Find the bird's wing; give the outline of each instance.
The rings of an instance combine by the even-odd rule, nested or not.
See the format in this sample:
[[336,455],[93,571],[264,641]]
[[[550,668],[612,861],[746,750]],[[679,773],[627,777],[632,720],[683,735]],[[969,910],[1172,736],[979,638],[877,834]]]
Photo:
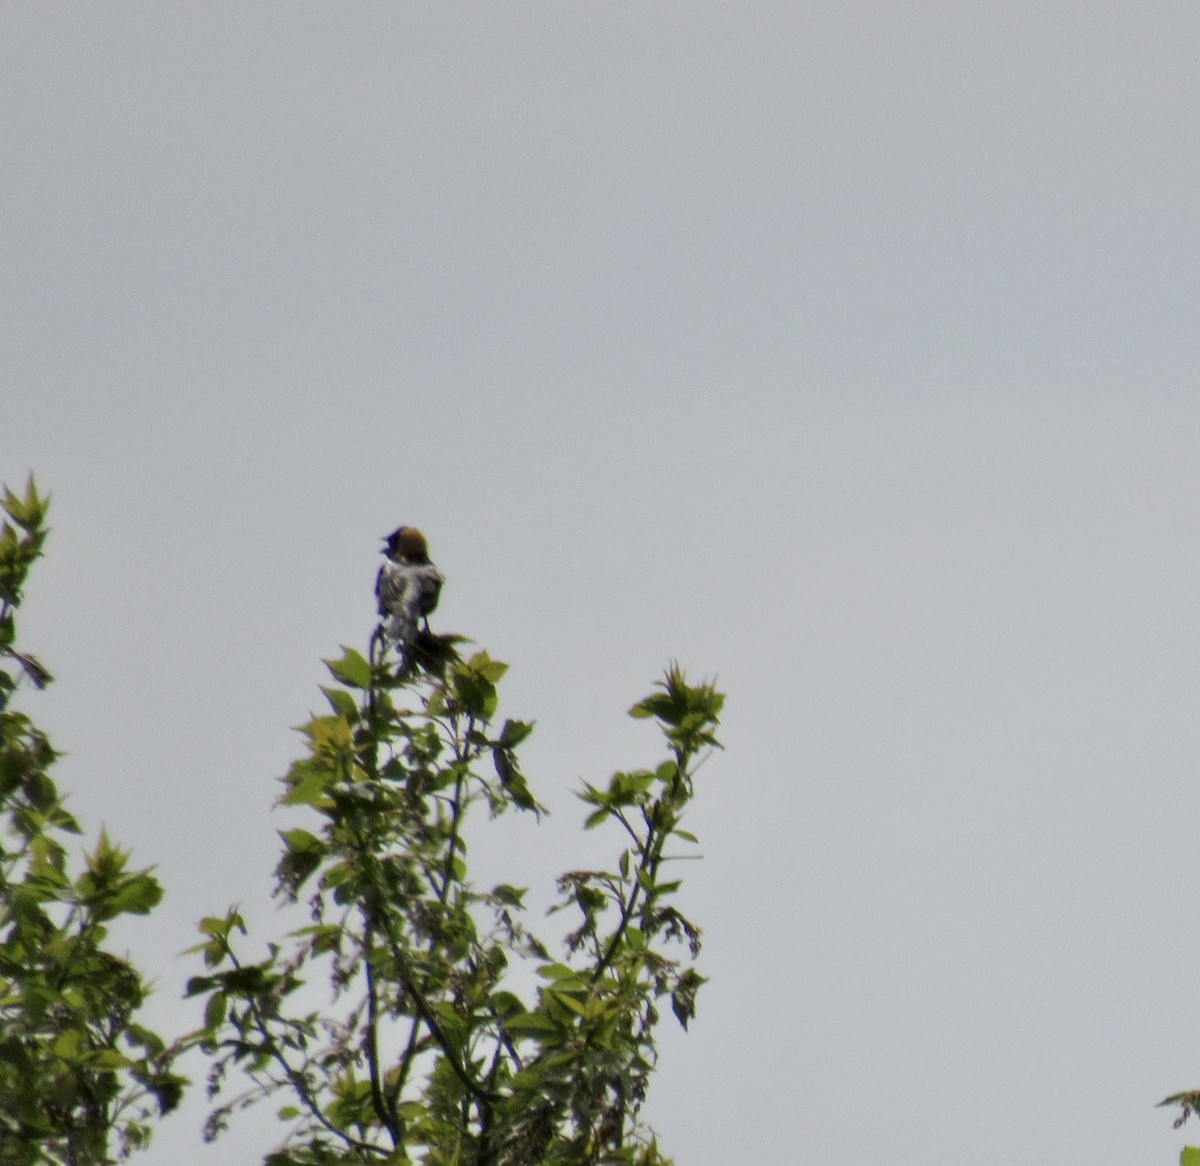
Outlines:
[[426,616],[436,609],[444,579],[440,572],[431,563],[422,567],[418,577],[415,573],[413,580],[416,591],[416,605],[421,615]]
[[408,572],[389,560],[380,568],[376,582],[376,591],[379,615],[394,614],[406,608],[409,602],[408,596],[410,581]]

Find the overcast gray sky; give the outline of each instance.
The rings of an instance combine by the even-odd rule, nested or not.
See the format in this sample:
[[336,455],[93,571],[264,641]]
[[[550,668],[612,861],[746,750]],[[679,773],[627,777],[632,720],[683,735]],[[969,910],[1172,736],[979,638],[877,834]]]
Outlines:
[[[52,543],[31,589],[23,635],[60,681],[27,706],[69,754],[58,771],[80,814],[158,865],[169,898],[127,941],[161,984],[156,1008],[179,1029],[198,1015],[176,1003],[197,918],[238,899],[269,930],[268,879],[283,818],[269,809],[337,644],[366,642],[379,536],[403,521],[423,526],[448,582],[435,626],[469,634],[511,665],[505,711],[539,723],[526,763],[552,818],[511,849],[527,882],[579,864],[577,782],[653,758],[653,735],[622,715],[673,656],[729,691],[725,752],[704,769],[692,824],[706,859],[689,867],[685,904],[706,930],[706,986],[692,1033],[667,1039],[650,1116],[682,1166],[753,1162],[1163,1166],[1186,1139],[1152,1103],[1200,1080],[1200,779],[1200,539],[1200,149],[1200,8],[1189,2],[825,3],[39,3],[0,3],[0,477],[19,486],[31,468],[55,497]],[[196,1109],[166,1125],[147,1161],[252,1161],[276,1136],[273,1118],[244,1120],[216,1149],[198,1147]]]

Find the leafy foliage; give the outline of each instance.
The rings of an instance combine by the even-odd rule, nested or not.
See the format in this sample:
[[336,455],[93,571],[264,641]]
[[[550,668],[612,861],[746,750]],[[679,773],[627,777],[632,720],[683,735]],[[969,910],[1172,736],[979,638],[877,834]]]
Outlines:
[[40,690],[53,678],[36,658],[17,649],[16,615],[30,568],[42,553],[48,500],[39,496],[31,478],[23,497],[6,489],[2,506],[8,518],[0,532],[0,1161],[13,1166],[37,1163],[101,1164],[148,1142],[151,1117],[176,1107],[185,1081],[170,1070],[171,1055],[163,1040],[135,1019],[148,987],[133,965],[104,948],[108,923],[122,914],[148,914],[161,899],[161,888],[150,872],[129,870],[129,855],[103,834],[76,874],[69,865],[64,836],[80,834],[80,826],[65,806],[49,773],[57,755],[49,740],[26,715],[9,707],[24,681]]
[[572,926],[557,957],[528,924],[524,890],[506,882],[481,891],[468,878],[468,825],[481,814],[542,813],[517,756],[533,725],[496,716],[505,665],[480,651],[464,660],[459,637],[423,632],[398,672],[376,634],[367,657],[351,648],[327,663],[334,683],[322,689],[330,709],[302,727],[308,750],[283,779],[282,804],[313,816],[309,824],[282,831],[275,892],[286,903],[308,907],[308,923],[251,960],[242,953],[247,925],[237,909],[201,921],[204,973],[191,979],[187,994],[204,999],[203,1025],[171,1044],[137,1020],[149,988],[133,964],[104,947],[114,918],[153,912],[163,896],[156,878],[102,832],[93,849],[72,863],[66,840],[82,833],[49,774],[58,755],[47,737],[13,702],[26,686],[41,689],[53,679],[37,658],[17,648],[16,616],[30,569],[42,553],[48,502],[30,481],[23,496],[4,491],[0,552],[0,1161],[7,1166],[101,1166],[148,1144],[154,1119],[177,1107],[187,1082],[173,1070],[179,1056],[199,1048],[210,1057],[210,1097],[237,1077],[247,1088],[212,1111],[206,1133],[216,1137],[236,1108],[277,1097],[287,1132],[266,1166],[422,1161],[430,1166],[582,1166],[593,1163],[657,1166],[666,1162],[640,1116],[656,1060],[656,1031],[665,1001],[685,1029],[696,1010],[700,932],[673,904],[679,882],[663,877],[674,846],[696,843],[681,825],[697,766],[712,747],[723,699],[711,685],[691,685],[677,666],[630,714],[659,724],[666,755],[655,768],[615,773],[606,785],[584,787],[588,830],[608,824],[619,841],[612,870],[572,870],[559,877],[554,911],[569,913]]
[[[432,1166],[621,1163],[649,1166],[666,1161],[639,1116],[656,1058],[655,1033],[663,1000],[686,1028],[703,980],[694,967],[701,933],[671,902],[680,883],[662,878],[670,842],[695,843],[681,825],[697,764],[712,747],[723,698],[711,685],[692,686],[676,666],[631,715],[656,720],[666,737],[667,757],[657,768],[615,774],[605,787],[587,785],[588,828],[615,822],[622,840],[613,870],[573,870],[559,878],[556,910],[572,912],[576,923],[559,958],[529,929],[522,890],[506,883],[481,891],[468,880],[466,826],[474,813],[540,812],[516,753],[533,726],[511,719],[496,727],[499,682],[507,667],[482,651],[464,661],[450,636],[427,653],[428,668],[396,674],[386,661],[348,649],[327,667],[340,686],[323,689],[331,711],[303,725],[308,751],[285,775],[283,805],[308,807],[318,818],[314,827],[283,831],[276,892],[286,901],[306,903],[312,920],[255,962],[240,954],[246,923],[236,910],[201,922],[206,973],[191,980],[189,993],[204,998],[204,1045],[213,1058],[213,1095],[236,1067],[250,1087],[212,1112],[208,1135],[219,1134],[236,1108],[276,1096],[289,1131],[268,1166],[420,1161]],[[317,976],[328,980],[331,1004],[306,1008],[304,984]]]

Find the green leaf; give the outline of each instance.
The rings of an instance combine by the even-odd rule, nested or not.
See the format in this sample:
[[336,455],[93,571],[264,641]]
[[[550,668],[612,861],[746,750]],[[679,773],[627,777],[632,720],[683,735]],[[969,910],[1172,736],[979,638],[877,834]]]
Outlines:
[[552,996],[555,1001],[565,1006],[580,1016],[586,1015],[586,1009],[584,1003],[569,993],[565,992],[550,990],[549,994]]
[[214,977],[230,995],[243,997],[250,997],[270,991],[280,982],[280,977],[271,970],[271,963],[245,965]]
[[519,908],[523,907],[523,898],[528,889],[518,888],[508,884],[497,884],[492,891],[492,895],[500,902],[505,905]]
[[276,875],[288,889],[289,893],[295,894],[299,889],[319,867],[326,853],[326,845],[306,830],[279,831],[287,848],[276,867]]
[[534,724],[508,719],[505,723],[497,743],[501,747],[507,750],[515,749],[533,732]]
[[77,1029],[68,1029],[58,1035],[53,1044],[53,1050],[56,1056],[65,1060],[71,1060],[76,1057],[83,1042],[83,1034]]
[[559,981],[566,981],[578,978],[578,972],[566,965],[555,963],[541,965],[537,970],[537,974],[544,979]]
[[335,949],[343,934],[343,927],[325,924],[323,925],[309,925],[291,933],[296,937],[307,937],[312,941],[314,950],[320,954]]
[[528,1012],[510,1018],[504,1022],[505,1031],[514,1036],[528,1036],[535,1039],[560,1037],[564,1030],[560,1023],[539,1012]]
[[501,661],[492,659],[485,651],[475,654],[467,664],[471,668],[492,684],[496,684],[508,670],[508,665]]
[[326,844],[318,837],[302,827],[289,830],[277,832],[283,840],[289,852],[295,853],[324,852]]
[[163,889],[154,877],[144,873],[130,878],[112,899],[111,904],[114,913],[148,914],[163,898]]
[[[215,1030],[223,1024],[227,1014],[228,1002],[226,995],[222,992],[214,992],[206,1003],[204,1018],[205,1027],[211,1030]],[[189,995],[197,994],[189,991]]]
[[204,917],[197,926],[202,933],[218,938],[226,938],[232,930],[236,929],[246,934],[245,924],[241,916],[235,911],[224,917]]
[[507,991],[499,991],[492,995],[490,1002],[492,1008],[498,1017],[502,1019],[525,1015],[526,1011],[523,1002],[514,993]]
[[602,807],[589,815],[585,821],[584,828],[588,830],[592,829],[601,824],[608,819],[611,813],[609,809]]
[[320,807],[332,804],[327,792],[327,788],[331,777],[327,772],[322,771],[314,773],[310,772],[303,780],[289,790],[280,800],[280,804],[289,806],[298,805],[308,805]]
[[92,1063],[103,1069],[116,1070],[126,1069],[134,1065],[134,1062],[122,1054],[114,1050],[100,1050],[92,1055],[90,1059]]
[[324,662],[334,677],[351,688],[366,689],[371,686],[371,671],[369,663],[359,652],[343,645],[343,657],[337,661],[325,660]]
[[528,787],[523,775],[516,765],[514,755],[506,749],[496,748],[493,752],[493,761],[496,772],[502,786],[520,808],[537,812],[539,808]]
[[1181,1151],[1180,1160],[1181,1166],[1200,1166],[1200,1148],[1194,1147],[1184,1147]]
[[321,686],[321,690],[331,705],[335,714],[353,724],[358,718],[358,709],[353,697],[344,690]]
[[49,503],[49,497],[43,498],[38,495],[33,477],[31,474],[27,481],[26,491],[23,499],[13,493],[9,488],[5,487],[4,499],[0,504],[16,524],[28,532],[37,531],[43,523]]
[[466,664],[455,669],[453,677],[455,697],[465,711],[484,721],[490,718],[498,703],[498,697],[494,684],[481,673]]
[[[195,976],[189,978],[185,987],[185,998],[190,998],[209,991],[219,982],[215,976]],[[198,950],[194,948],[188,951]]]

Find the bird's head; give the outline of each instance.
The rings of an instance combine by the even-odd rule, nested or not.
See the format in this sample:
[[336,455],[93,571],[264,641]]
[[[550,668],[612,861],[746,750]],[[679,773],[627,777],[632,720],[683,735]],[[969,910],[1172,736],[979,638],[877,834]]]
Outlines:
[[417,528],[410,526],[401,526],[384,538],[386,552],[390,558],[415,560],[419,562],[429,562],[428,547],[424,534]]

